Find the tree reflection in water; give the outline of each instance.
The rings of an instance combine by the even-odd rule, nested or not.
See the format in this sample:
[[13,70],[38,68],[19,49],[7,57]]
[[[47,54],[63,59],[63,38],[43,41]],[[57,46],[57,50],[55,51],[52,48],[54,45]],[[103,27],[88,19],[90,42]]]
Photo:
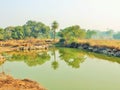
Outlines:
[[28,66],[32,66],[41,65],[45,63],[45,62],[50,60],[50,57],[48,53],[46,52],[41,52],[32,51],[28,52],[12,52],[6,53],[3,55],[10,56],[12,57],[6,60],[13,62],[11,61],[24,61]]
[[74,49],[69,49],[65,48],[63,49],[59,49],[60,55],[61,60],[64,60],[68,65],[73,67],[74,68],[79,68],[80,67],[80,63],[83,63],[85,59],[85,55],[84,54],[79,52],[78,50]]
[[[112,62],[116,62],[120,64],[120,58],[116,57],[109,56],[101,54],[94,53],[81,50],[77,49],[65,48],[56,48],[54,47],[52,48],[48,51],[39,51],[41,52],[36,51],[22,52],[7,52],[2,54],[6,59],[6,60],[11,62],[16,61],[24,61],[27,65],[31,67],[32,66],[41,65],[48,61],[50,61],[52,58],[53,60],[51,64],[51,65],[54,70],[57,70],[59,67],[59,60],[65,61],[67,64],[68,65],[72,67],[73,68],[80,68],[80,64],[84,62],[86,58],[86,56],[89,58],[99,58],[101,60],[106,60]],[[59,54],[60,56],[57,55]],[[51,53],[48,53],[49,52]],[[2,63],[1,64],[2,66]]]

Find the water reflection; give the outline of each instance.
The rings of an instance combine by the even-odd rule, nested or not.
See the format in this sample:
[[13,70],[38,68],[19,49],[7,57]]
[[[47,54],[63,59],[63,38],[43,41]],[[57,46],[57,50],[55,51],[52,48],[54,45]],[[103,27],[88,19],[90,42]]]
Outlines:
[[[54,48],[56,47],[52,48],[47,52],[47,51],[42,52],[40,51],[21,52],[7,52],[2,54],[7,60],[8,61],[12,62],[17,61],[24,61],[28,66],[33,67],[31,66],[41,65],[48,61],[50,61],[51,57],[53,60],[51,63],[52,68],[55,70],[57,70],[59,67],[59,60],[61,60],[65,62],[66,64],[67,62],[67,65],[73,68],[80,68],[80,64],[84,62],[85,62],[85,61],[87,57],[94,58],[98,58],[102,60],[106,60],[108,61],[120,63],[120,58],[116,57],[113,57],[100,54],[93,53],[85,51],[84,51],[77,49],[61,48]],[[60,54],[59,58],[58,55],[56,54]],[[48,53],[49,52],[51,53]]]
[[68,65],[73,67],[74,68],[79,68],[80,67],[80,63],[84,62],[85,60],[85,55],[83,53],[79,53],[76,49],[67,49],[63,48],[65,49],[59,49],[60,55],[61,60],[64,60]]
[[56,48],[54,46],[51,50],[51,52],[53,56],[54,61],[53,61],[51,65],[53,66],[51,67],[55,70],[58,69],[59,65],[58,60],[56,58]]
[[16,61],[24,61],[28,66],[32,66],[41,65],[45,63],[45,62],[50,60],[50,57],[48,53],[46,52],[40,52],[33,51],[29,52],[13,52],[3,53],[3,57],[4,55],[7,59],[7,60],[11,62]]

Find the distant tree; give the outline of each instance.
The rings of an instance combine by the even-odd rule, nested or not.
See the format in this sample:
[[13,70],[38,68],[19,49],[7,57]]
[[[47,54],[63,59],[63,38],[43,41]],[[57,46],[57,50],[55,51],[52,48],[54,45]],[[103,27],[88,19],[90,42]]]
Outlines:
[[115,39],[120,39],[120,32],[118,32],[114,34],[113,37]]
[[96,30],[96,32],[93,36],[94,39],[112,39],[113,38],[113,34],[114,34],[113,30],[102,31]]
[[106,34],[107,39],[112,39],[113,37],[113,32],[114,34],[113,30],[108,30],[105,32]]
[[55,21],[53,21],[52,26],[51,26],[53,31],[54,39],[55,42],[56,30],[57,28],[58,30],[59,24]]
[[93,30],[87,30],[86,35],[87,40],[88,39],[92,38],[92,36],[94,36],[97,32]]

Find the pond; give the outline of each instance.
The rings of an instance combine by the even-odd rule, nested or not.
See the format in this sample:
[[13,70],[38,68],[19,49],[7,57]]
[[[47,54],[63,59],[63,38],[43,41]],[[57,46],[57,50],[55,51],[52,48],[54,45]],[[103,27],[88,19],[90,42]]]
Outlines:
[[106,55],[98,54],[80,50],[78,49],[58,48],[51,48],[50,50],[41,52],[42,51],[33,51],[27,52],[29,51],[19,52],[7,52],[2,54],[7,58],[7,61],[3,64],[1,65],[0,70],[0,71],[4,71],[5,73],[10,74],[16,78],[21,78],[19,79],[28,78],[37,81],[49,90],[120,90],[120,58],[107,56]]

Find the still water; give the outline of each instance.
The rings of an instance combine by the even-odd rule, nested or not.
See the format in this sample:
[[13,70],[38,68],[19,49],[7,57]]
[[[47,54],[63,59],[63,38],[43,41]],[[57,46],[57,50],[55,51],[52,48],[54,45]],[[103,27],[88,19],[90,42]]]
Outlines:
[[28,78],[37,81],[49,90],[120,90],[120,58],[106,56],[106,55],[97,54],[80,50],[75,49],[61,48],[51,48],[50,50],[46,52],[45,50],[44,52],[38,51],[34,51],[28,52],[29,51],[20,52],[7,52],[2,54],[7,58],[7,61],[3,64],[1,66],[0,70],[5,72],[8,74],[10,74],[16,78],[21,78],[19,79]]

